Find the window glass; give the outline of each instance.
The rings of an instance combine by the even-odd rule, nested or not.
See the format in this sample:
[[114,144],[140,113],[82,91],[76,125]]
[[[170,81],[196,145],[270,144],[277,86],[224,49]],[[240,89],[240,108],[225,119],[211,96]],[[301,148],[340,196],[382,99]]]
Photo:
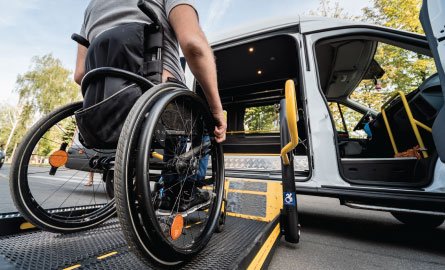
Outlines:
[[[353,131],[355,127],[363,116],[363,114],[353,109],[340,104],[340,110],[336,102],[332,102],[328,104],[332,114],[337,132],[341,132],[343,133],[347,132],[349,138],[367,138],[366,133],[362,130]],[[342,120],[341,113],[343,114],[344,119],[346,126],[346,130]]]
[[331,112],[332,116],[334,120],[335,125],[337,132],[346,132],[341,116],[338,105],[336,102],[330,102],[329,104],[329,108]]
[[379,64],[385,72],[382,78],[375,80],[363,80],[350,96],[351,99],[377,111],[380,111],[380,108],[394,91],[401,91],[408,93],[418,88],[422,83],[426,79],[437,72],[433,58],[415,52],[391,45],[379,42],[374,59]]
[[244,121],[244,130],[248,132],[265,132],[263,133],[272,132],[279,132],[279,110],[278,103],[274,105],[252,107],[246,108],[245,112]]

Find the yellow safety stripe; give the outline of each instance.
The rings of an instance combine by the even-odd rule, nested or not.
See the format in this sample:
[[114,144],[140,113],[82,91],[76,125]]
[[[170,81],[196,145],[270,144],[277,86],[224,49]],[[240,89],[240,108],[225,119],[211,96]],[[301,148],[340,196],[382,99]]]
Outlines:
[[[115,255],[119,253],[117,251],[113,251],[113,252],[108,253],[97,257],[98,260],[102,260]],[[77,264],[63,269],[64,270],[71,270],[76,269],[81,267],[81,264]]]
[[64,270],[71,270],[76,269],[81,267],[81,264],[77,264],[63,269]]
[[109,257],[116,255],[118,253],[117,251],[113,251],[113,252],[108,253],[97,257],[97,259],[102,260]]
[[257,191],[245,190],[229,189],[228,192],[231,193],[239,193],[243,194],[258,195],[266,196],[268,194],[265,192]]
[[269,220],[265,217],[255,216],[253,215],[243,214],[232,212],[227,212],[227,216],[235,217],[245,219],[260,221],[264,222],[268,222],[271,220]]
[[196,225],[202,224],[203,222],[202,221],[198,221],[198,222],[190,224],[184,227],[184,228],[188,229]]
[[[231,194],[236,193],[253,195],[264,196],[266,197],[266,203],[265,216],[257,216],[232,212],[227,212],[227,215],[235,217],[254,220],[266,222],[270,222],[276,218],[279,214],[282,208],[282,201],[283,203],[282,194],[282,183],[275,181],[249,180],[239,180],[227,179],[225,185],[226,194]],[[259,182],[267,184],[267,191],[263,192],[259,191],[232,189],[229,188],[231,182],[239,183],[246,182]]]
[[247,270],[257,270],[261,269],[265,261],[272,249],[274,245],[274,244],[278,237],[280,233],[280,227],[278,223],[274,229],[265,242],[253,260],[248,267]]

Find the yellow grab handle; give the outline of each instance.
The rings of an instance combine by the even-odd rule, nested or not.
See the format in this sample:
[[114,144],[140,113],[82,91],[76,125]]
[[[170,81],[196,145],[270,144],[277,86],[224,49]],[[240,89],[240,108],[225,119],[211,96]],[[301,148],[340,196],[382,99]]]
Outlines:
[[151,154],[152,157],[162,161],[163,159],[163,155],[162,155],[158,153],[153,151]]
[[296,97],[295,84],[293,80],[287,80],[285,86],[285,96],[286,112],[287,124],[290,136],[291,141],[281,149],[281,155],[284,165],[289,165],[289,159],[287,155],[290,152],[298,145],[299,138],[298,134],[297,121],[297,106]]
[[426,150],[425,151],[425,146],[423,140],[419,131],[418,127],[422,128],[429,132],[432,132],[432,129],[426,125],[415,119],[412,113],[411,109],[407,100],[404,92],[398,91],[393,94],[381,107],[381,113],[388,133],[392,147],[396,156],[399,152],[388,120],[387,115],[385,110],[394,99],[399,96],[401,100],[409,121],[420,148],[422,152],[424,158],[428,158],[428,154]]

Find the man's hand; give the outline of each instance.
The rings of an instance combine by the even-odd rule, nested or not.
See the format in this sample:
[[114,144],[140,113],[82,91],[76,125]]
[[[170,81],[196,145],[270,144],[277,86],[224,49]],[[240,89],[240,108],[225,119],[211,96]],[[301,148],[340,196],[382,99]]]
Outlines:
[[222,143],[226,138],[226,131],[227,127],[226,118],[222,110],[214,113],[212,113],[215,120],[216,124],[215,128],[214,133],[216,137],[215,139],[218,143]]

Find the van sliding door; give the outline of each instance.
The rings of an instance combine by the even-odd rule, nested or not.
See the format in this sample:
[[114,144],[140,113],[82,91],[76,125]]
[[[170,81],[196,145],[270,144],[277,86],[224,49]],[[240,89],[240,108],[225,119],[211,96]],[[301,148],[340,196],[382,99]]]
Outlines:
[[[445,98],[445,74],[444,70],[445,62],[445,1],[441,0],[424,0],[420,15],[420,19],[428,40],[431,50],[433,54],[440,78],[443,93]],[[445,162],[445,105],[439,113],[433,125],[433,137],[439,155],[442,162]]]

